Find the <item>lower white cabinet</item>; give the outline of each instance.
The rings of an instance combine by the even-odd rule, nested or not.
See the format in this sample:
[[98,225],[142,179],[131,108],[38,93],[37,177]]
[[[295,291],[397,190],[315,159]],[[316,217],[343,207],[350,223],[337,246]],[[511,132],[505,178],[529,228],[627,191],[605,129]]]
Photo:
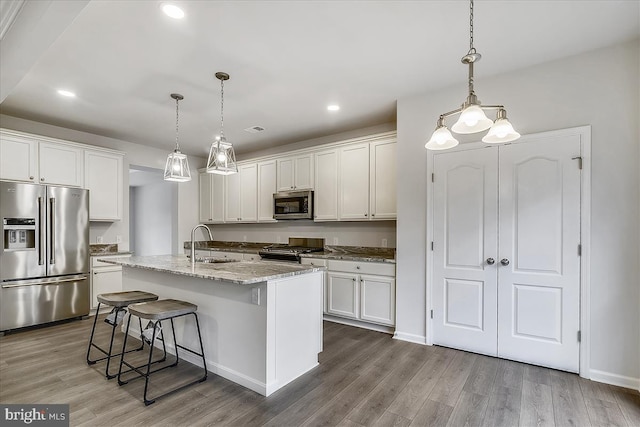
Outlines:
[[[304,265],[318,266],[322,266],[326,267],[327,261],[323,259],[313,258],[301,258],[301,264]],[[328,313],[327,294],[328,296],[327,285],[328,282],[327,277],[327,273],[326,270],[323,279],[323,313]]]
[[327,264],[328,270],[326,277],[327,287],[327,313],[333,315],[389,326],[395,326],[395,264],[389,263],[361,262],[336,260],[329,260]]
[[103,256],[99,257],[91,257],[91,308],[94,309],[98,306],[97,296],[106,293],[118,292],[122,291],[122,266],[107,264],[100,262],[99,259],[104,259],[120,257],[123,256]]

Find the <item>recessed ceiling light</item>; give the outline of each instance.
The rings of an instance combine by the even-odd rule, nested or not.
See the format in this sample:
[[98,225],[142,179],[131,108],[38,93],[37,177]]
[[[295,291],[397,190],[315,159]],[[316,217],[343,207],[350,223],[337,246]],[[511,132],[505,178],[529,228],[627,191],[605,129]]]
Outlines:
[[166,3],[168,4],[162,4],[161,7],[162,11],[168,16],[175,19],[182,19],[185,15],[184,11],[176,5],[170,4]]
[[71,98],[76,97],[76,94],[70,91],[59,89],[61,90],[57,90],[57,92],[58,94],[66,97],[70,97]]
[[329,105],[327,108],[328,111],[336,111],[340,110],[340,106],[338,105]]

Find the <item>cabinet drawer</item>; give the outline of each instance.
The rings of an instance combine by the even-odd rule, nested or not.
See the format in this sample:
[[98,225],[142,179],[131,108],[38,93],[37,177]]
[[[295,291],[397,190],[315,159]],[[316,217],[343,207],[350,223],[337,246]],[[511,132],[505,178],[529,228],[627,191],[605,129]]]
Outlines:
[[323,259],[315,258],[301,258],[301,263],[302,265],[323,266],[327,267],[327,260]]
[[389,263],[366,262],[335,260],[328,260],[327,265],[329,271],[339,271],[362,274],[368,274],[390,276],[395,276],[395,264]]

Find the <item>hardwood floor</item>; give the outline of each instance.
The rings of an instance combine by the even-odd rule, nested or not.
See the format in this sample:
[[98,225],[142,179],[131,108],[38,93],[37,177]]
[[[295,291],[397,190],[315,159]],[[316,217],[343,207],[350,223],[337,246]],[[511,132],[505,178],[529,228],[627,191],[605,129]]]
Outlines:
[[[583,379],[572,374],[440,347],[422,346],[391,339],[390,335],[328,322],[324,324],[324,350],[320,355],[320,366],[266,398],[211,373],[207,381],[168,396],[145,408],[141,400],[143,381],[134,381],[122,387],[104,378],[104,362],[88,367],[85,361],[86,346],[92,319],[15,333],[0,338],[0,403],[66,403],[70,405],[71,426],[198,426],[219,425],[242,426],[514,426],[640,426],[640,393]],[[157,379],[151,393],[158,393],[168,385],[174,386],[176,371],[184,383],[198,375],[198,368],[183,361],[174,369],[166,369]],[[102,328],[97,339],[107,341],[107,328]]]

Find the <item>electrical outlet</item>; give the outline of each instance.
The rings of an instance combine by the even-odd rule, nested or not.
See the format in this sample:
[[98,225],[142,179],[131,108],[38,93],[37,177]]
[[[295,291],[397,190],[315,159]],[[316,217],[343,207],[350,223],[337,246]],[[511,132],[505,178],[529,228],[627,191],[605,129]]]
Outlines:
[[334,237],[333,240],[333,245],[337,245],[339,244],[339,240],[338,237]]
[[387,247],[388,242],[386,238],[383,238],[381,244],[382,247],[385,248]]
[[260,288],[252,288],[251,300],[252,304],[259,305],[260,305]]
[[116,243],[122,243],[122,237],[121,235],[117,235],[116,238]]
[[96,240],[98,244],[102,244],[103,242],[103,236],[97,236]]

